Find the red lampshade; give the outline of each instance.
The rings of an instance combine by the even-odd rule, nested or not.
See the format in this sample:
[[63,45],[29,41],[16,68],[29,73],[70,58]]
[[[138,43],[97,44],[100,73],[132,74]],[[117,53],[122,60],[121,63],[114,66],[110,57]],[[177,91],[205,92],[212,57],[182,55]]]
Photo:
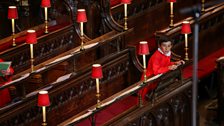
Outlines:
[[18,17],[17,7],[15,6],[9,6],[8,9],[8,19],[17,19]]
[[147,41],[142,41],[139,43],[139,47],[138,54],[141,55],[145,55],[149,54],[149,50]]
[[167,0],[167,2],[176,2],[176,0]]
[[50,105],[49,94],[48,96],[48,91],[40,91],[38,95],[38,106],[40,107],[45,106],[49,106]]
[[51,3],[50,0],[42,0],[41,3],[41,7],[48,7],[46,8],[51,7]]
[[190,24],[188,21],[183,21],[181,31],[182,34],[190,34],[191,33],[191,29]]
[[78,9],[77,12],[77,20],[75,21],[80,22],[87,22],[86,12],[85,9]]
[[131,0],[121,0],[121,3],[124,4],[131,4]]
[[35,30],[27,30],[26,41],[27,44],[36,44],[37,42],[36,34]]
[[102,66],[99,64],[93,64],[92,67],[92,78],[94,79],[98,78],[102,78],[103,76],[102,70]]

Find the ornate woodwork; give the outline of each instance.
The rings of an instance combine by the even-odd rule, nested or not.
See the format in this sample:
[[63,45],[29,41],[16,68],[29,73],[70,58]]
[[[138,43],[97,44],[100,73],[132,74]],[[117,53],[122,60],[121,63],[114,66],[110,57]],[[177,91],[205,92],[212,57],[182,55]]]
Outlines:
[[[221,31],[220,27],[223,27],[224,23],[223,12],[224,12],[224,8],[223,4],[220,5],[218,5],[215,7],[208,8],[202,16],[201,16],[199,21],[200,25],[199,41],[199,45],[207,45],[204,43],[209,43],[207,44],[211,46],[199,46],[199,58],[202,58],[214,51],[219,49],[223,47],[221,43],[222,43],[223,39],[224,39],[221,34],[222,34],[222,29]],[[184,56],[184,34],[183,36],[180,32],[181,28],[181,22],[179,23],[177,23],[175,28],[172,29],[166,28],[160,31],[157,31],[156,34],[157,36],[164,35],[174,40],[174,45],[173,50],[182,56]],[[193,33],[189,35],[189,48],[188,52],[190,57],[192,57],[193,39]],[[194,27],[194,22],[193,18],[188,18],[188,20],[191,22],[192,32]],[[217,43],[210,45],[211,41],[215,41]],[[221,36],[219,38],[215,37],[217,36]]]
[[[68,79],[61,81],[55,81],[46,85],[40,89],[49,91],[51,101],[51,105],[48,109],[48,119],[49,125],[55,125],[61,122],[69,117],[75,113],[77,113],[95,104],[96,103],[95,92],[95,81],[90,78],[91,70],[90,66],[80,71],[73,72]],[[119,52],[120,53],[115,53],[109,57],[102,58],[97,62],[103,64],[103,78],[101,81],[101,98],[102,100],[123,89],[129,84],[133,84],[132,79],[129,79],[130,74],[135,71],[137,71],[129,68],[135,68],[131,58],[129,54],[129,50],[127,49]],[[11,106],[5,108],[0,111],[1,115],[1,125],[28,125],[32,122],[32,125],[40,125],[41,120],[40,116],[41,111],[36,105],[36,99],[38,91],[39,90],[29,93],[22,99],[18,102],[11,104]],[[10,113],[10,117],[6,116]],[[12,109],[16,106],[16,109]]]
[[[74,31],[74,26],[73,28],[71,24],[70,26],[65,27],[65,28],[52,33],[50,33],[46,35],[43,37],[38,38],[38,43],[34,45],[34,57],[35,59],[34,64],[38,64],[59,54],[66,51],[67,50],[73,48],[79,44],[77,40],[74,39],[77,38],[77,33],[75,36]],[[30,64],[30,54],[29,45],[26,45],[25,43],[21,45],[16,47],[11,50],[7,50],[3,52],[1,52],[1,58],[5,59],[7,61],[13,61],[12,65],[13,69],[14,67],[15,73],[18,73],[25,70],[29,68]]]
[[[13,0],[11,1],[1,1],[1,14],[2,20],[1,20],[4,25],[1,29],[0,39],[11,35],[11,29],[10,20],[8,20],[7,16],[8,6],[13,5],[17,6],[19,14],[19,18],[16,21],[16,33],[26,30],[39,25],[44,24],[44,12],[42,8],[40,6],[40,0],[32,1],[34,0],[27,0],[25,5],[21,0],[20,2]],[[74,18],[73,14],[77,7],[77,5],[71,0],[51,0],[51,7],[49,8],[48,17],[49,21],[56,21],[58,25],[68,23],[72,24],[74,22]]]
[[165,95],[162,96],[158,98],[158,100],[154,103],[153,104],[150,102],[145,105],[134,110],[123,116],[118,116],[114,119],[105,124],[105,126],[110,126],[114,125],[119,126],[167,126],[187,126],[191,125],[191,110],[191,95],[189,95],[191,91],[191,86],[192,82],[190,81],[186,81],[181,84],[177,84],[179,85],[171,91],[165,91]]

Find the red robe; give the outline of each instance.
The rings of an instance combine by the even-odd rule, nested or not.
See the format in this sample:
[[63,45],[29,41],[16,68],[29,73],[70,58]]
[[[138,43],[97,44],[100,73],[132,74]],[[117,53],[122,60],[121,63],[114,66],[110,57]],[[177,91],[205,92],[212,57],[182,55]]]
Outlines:
[[[10,94],[8,88],[4,88],[6,89],[0,90],[0,107],[4,107],[5,105],[11,101],[11,99]],[[13,78],[9,75],[5,76],[4,78],[2,77],[0,77],[0,86],[1,86],[11,81],[12,79]],[[11,68],[10,66],[10,70],[11,76],[14,72],[13,68]],[[3,62],[2,58],[1,60],[0,58],[0,62]]]
[[[158,74],[160,74],[165,73],[169,71],[168,66],[173,65],[174,63],[170,61],[171,57],[172,56],[167,56],[160,51],[158,50],[156,50],[156,51],[151,57],[148,62],[147,70],[146,71],[146,75],[147,77],[154,76]],[[148,92],[154,89],[157,85],[157,83],[154,83],[150,84],[141,90],[140,91],[139,93],[141,93],[143,101],[144,99],[145,101],[145,97]],[[145,79],[144,78],[143,74],[141,80]]]

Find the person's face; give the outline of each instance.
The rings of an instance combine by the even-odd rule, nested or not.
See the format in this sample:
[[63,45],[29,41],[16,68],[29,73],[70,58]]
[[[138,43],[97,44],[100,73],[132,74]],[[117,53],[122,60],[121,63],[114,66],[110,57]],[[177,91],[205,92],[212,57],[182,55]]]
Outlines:
[[172,43],[169,41],[167,42],[162,42],[160,46],[159,46],[163,53],[166,54],[170,52],[168,51],[170,51],[172,47]]

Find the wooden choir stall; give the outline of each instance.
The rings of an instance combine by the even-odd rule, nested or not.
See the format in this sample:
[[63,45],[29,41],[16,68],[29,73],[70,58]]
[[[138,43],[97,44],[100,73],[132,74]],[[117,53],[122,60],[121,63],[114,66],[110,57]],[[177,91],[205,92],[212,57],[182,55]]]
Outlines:
[[[199,19],[199,49],[198,72],[199,86],[207,89],[210,96],[214,90],[210,84],[218,83],[218,90],[215,90],[217,97],[216,107],[218,123],[223,124],[223,106],[222,99],[223,83],[224,29],[224,2],[201,1],[187,0],[111,0],[3,0],[0,3],[0,59],[12,62],[11,67],[14,71],[9,80],[5,81],[5,76],[2,76],[3,81],[0,85],[0,100],[4,97],[9,97],[9,101],[3,104],[0,108],[0,126],[15,126],[19,125],[32,126],[46,125],[53,126],[59,125],[60,126],[70,125],[81,126],[149,126],[191,126],[192,117],[192,74],[194,31],[195,18],[190,14],[181,14],[180,10],[187,7],[191,7],[200,4],[202,5],[201,15]],[[185,60],[185,64],[180,65],[176,70],[172,70],[165,73],[145,78],[141,81],[141,77],[145,70],[145,60],[148,61],[153,53],[158,49],[156,40],[162,36],[174,40],[171,57],[172,61],[181,60]],[[149,54],[144,57],[138,55],[140,41],[148,41]],[[146,87],[154,84],[158,85],[149,92],[146,100],[141,99],[139,92]],[[182,31],[184,21],[189,23],[191,31],[187,33]],[[93,73],[93,69],[100,69],[100,72]],[[186,45],[185,33],[189,39]],[[203,6],[210,2],[212,6]],[[14,9],[15,13],[10,10],[9,6]],[[208,77],[211,83],[207,84]],[[8,94],[1,93],[7,90]]]

